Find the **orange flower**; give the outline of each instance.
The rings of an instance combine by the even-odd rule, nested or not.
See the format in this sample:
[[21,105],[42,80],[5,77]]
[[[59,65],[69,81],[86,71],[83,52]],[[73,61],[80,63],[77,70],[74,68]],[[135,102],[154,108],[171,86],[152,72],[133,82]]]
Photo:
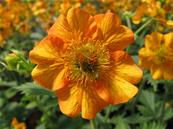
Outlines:
[[155,19],[156,20],[157,20],[160,25],[165,26],[169,28],[173,28],[173,21],[171,20],[167,20],[166,15],[167,17],[167,12],[164,8],[164,5],[160,5],[162,4],[158,1],[154,0],[144,0],[143,2],[137,9],[134,16],[132,18],[133,23],[135,24],[139,24],[144,16],[154,17]]
[[7,4],[11,5],[12,4],[16,1],[19,1],[17,0],[6,0]]
[[165,15],[163,10],[162,10],[160,2],[156,2],[155,0],[145,0],[137,9],[134,16],[133,16],[132,20],[134,24],[139,24],[141,21],[142,17],[146,15],[149,16],[154,17],[156,16],[160,18],[163,18],[164,16]]
[[91,3],[86,3],[86,5],[82,8],[85,10],[88,12],[90,13],[88,14],[95,15],[97,12],[96,6]]
[[26,125],[23,121],[22,123],[18,122],[19,121],[15,118],[13,118],[11,124],[13,128],[14,126],[14,129],[26,129]]
[[61,3],[60,7],[60,11],[59,9],[60,13],[65,13],[63,14],[67,13],[68,9],[70,9],[72,7],[76,7],[76,8],[81,6],[81,3],[84,1],[82,0],[63,0]]
[[160,33],[156,32],[155,32],[150,35],[147,35],[145,39],[145,47],[139,50],[139,63],[142,67],[147,69],[151,72],[153,79],[157,80],[160,79],[170,80],[173,79],[173,41],[173,34],[172,32],[164,35]]
[[106,11],[116,12],[122,14],[124,12],[132,10],[132,9],[138,5],[139,1],[135,0],[97,0],[100,4],[99,12],[108,12]]
[[171,0],[164,0],[163,5],[164,10],[169,13],[171,13],[173,6],[173,1]]
[[116,15],[112,13],[100,14],[93,17],[83,10],[77,8],[73,8],[68,11],[66,15],[61,14],[55,23],[50,29],[47,36],[39,43],[35,47],[30,53],[30,58],[33,63],[37,65],[32,72],[33,79],[40,84],[45,87],[55,91],[58,98],[60,109],[63,113],[69,116],[74,117],[78,115],[81,111],[83,119],[93,119],[99,111],[109,104],[120,104],[128,101],[137,93],[138,89],[133,85],[139,82],[142,76],[142,72],[127,53],[122,50],[134,41],[134,37],[133,32],[121,24],[120,19]]

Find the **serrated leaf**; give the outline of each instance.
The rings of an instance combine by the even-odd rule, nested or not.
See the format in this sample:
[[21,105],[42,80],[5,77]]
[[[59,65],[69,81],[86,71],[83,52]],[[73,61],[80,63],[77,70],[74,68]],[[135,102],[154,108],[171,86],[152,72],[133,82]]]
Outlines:
[[[153,113],[155,112],[155,97],[153,93],[148,91],[142,91],[140,98],[140,102],[146,107],[148,107],[148,108],[152,114]],[[142,107],[141,108],[143,111]]]
[[117,116],[113,118],[112,118],[111,122],[115,124],[116,125],[115,129],[130,129],[130,127],[126,121],[122,116]]
[[45,125],[43,124],[42,124],[38,126],[37,125],[36,129],[46,129]]
[[173,117],[173,109],[171,108],[167,109],[165,109],[163,115],[164,113],[163,120],[165,120],[165,121]]
[[136,129],[165,129],[166,127],[163,123],[159,122],[158,123],[154,122],[150,122],[148,123],[144,123],[140,124],[140,126]]
[[151,120],[151,117],[145,117],[138,114],[135,114],[127,117],[125,117],[125,121],[129,124],[137,124],[145,122],[149,122],[147,121]]
[[46,95],[54,97],[55,96],[53,92],[49,90],[39,86],[33,83],[26,83],[21,85],[17,87],[14,88],[22,92],[27,95]]

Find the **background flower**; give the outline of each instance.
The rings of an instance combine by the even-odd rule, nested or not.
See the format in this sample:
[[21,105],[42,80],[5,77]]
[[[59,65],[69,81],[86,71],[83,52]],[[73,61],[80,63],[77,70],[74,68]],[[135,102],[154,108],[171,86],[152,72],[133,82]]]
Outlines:
[[172,45],[173,41],[173,33],[163,34],[157,32],[153,32],[151,35],[147,35],[145,39],[145,47],[140,49],[139,54],[139,64],[143,67],[147,69],[151,72],[153,79],[157,79],[155,80],[162,79],[169,80],[173,79],[173,72],[172,68],[173,60],[172,55],[173,57],[173,49]]

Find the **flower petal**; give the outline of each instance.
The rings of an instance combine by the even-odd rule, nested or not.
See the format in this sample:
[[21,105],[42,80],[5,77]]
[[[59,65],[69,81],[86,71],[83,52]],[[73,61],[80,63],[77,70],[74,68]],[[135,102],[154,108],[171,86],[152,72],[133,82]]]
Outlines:
[[56,64],[51,64],[53,65],[48,64],[44,63],[46,64],[38,65],[34,68],[32,72],[32,76],[34,80],[35,81],[39,84],[49,89],[52,89],[54,81],[56,78],[58,74],[61,70],[62,69],[62,65]]
[[168,20],[166,23],[169,28],[173,28],[173,20]]
[[173,32],[169,32],[171,33],[168,33],[164,35],[165,45],[168,49],[169,48],[173,49]]
[[150,58],[155,55],[155,53],[149,49],[145,47],[144,47],[140,49],[138,53],[139,53],[139,56],[142,57],[146,58],[150,57]]
[[119,104],[127,102],[133,97],[135,96],[138,91],[138,88],[133,85],[127,81],[121,78],[121,77],[115,76],[117,77],[112,78],[112,80],[106,84],[99,83],[102,85],[98,85],[96,88],[97,94],[103,99],[107,102],[111,104]]
[[132,18],[132,22],[135,24],[139,24],[141,21],[143,16],[146,12],[146,8],[147,8],[146,4],[141,4],[136,10],[135,14]]
[[65,68],[61,70],[58,75],[54,81],[52,90],[55,91],[60,89],[67,85],[68,85],[69,82],[70,81],[65,78],[65,74],[67,73],[68,68]]
[[114,59],[115,63],[115,68],[114,70],[116,75],[124,79],[129,82],[133,83],[134,84],[138,83],[141,79],[143,74],[142,70],[135,64],[133,60],[128,54],[123,51],[117,51],[112,54],[112,55]]
[[[96,15],[95,18],[96,23],[98,27],[98,29],[100,29],[101,30],[96,32],[100,32],[93,38],[103,41],[106,45],[107,43],[108,48],[112,51],[121,50],[125,48],[131,43],[133,43],[134,39],[134,36],[132,31],[126,27],[122,25],[121,24],[120,19],[115,14],[111,13],[105,13],[107,14]],[[101,35],[103,36],[100,36]]]
[[145,39],[145,46],[146,48],[151,50],[155,50],[159,48],[160,48],[162,40],[163,40],[163,34],[157,32],[153,32],[151,35],[147,35]]
[[65,45],[59,38],[51,37],[53,36],[48,36],[45,38],[39,43],[35,46],[33,50],[30,51],[29,56],[32,63],[37,64],[50,64],[54,62],[64,63],[62,62],[64,61],[60,58],[60,54],[63,50],[65,46]]
[[93,18],[85,11],[81,9],[77,8],[71,8],[67,13],[67,15],[60,15],[56,22],[55,23],[50,29],[48,33],[49,35],[53,35],[59,37],[65,41],[69,42],[73,40],[81,40],[85,37],[83,36],[89,36],[94,32],[95,28],[92,23],[93,23]]
[[103,109],[106,105],[108,105],[105,101],[100,98],[96,92],[95,89],[89,88],[88,88],[83,91],[82,104],[82,117],[86,119],[92,119],[96,117],[97,112],[98,112]]
[[76,116],[81,112],[81,108],[82,98],[83,92],[81,87],[74,84],[70,84],[72,85],[69,85],[61,89],[56,91],[56,92],[58,99],[60,110],[65,114],[71,117],[75,117]]
[[148,61],[148,59],[143,57],[139,57],[139,61],[138,62],[139,66],[145,69],[149,69],[151,66],[152,65],[150,61]]
[[160,66],[154,65],[155,64],[152,65],[150,70],[151,70],[152,77],[154,80],[158,80],[162,78],[163,77],[163,73]]
[[163,71],[163,78],[166,80],[172,80],[173,78],[173,69],[169,70],[171,69],[165,67]]
[[112,13],[108,13],[104,14],[99,14],[95,16],[94,15],[95,21],[97,25],[102,31],[102,32],[106,39],[107,37],[108,39],[109,34],[107,33],[114,33],[115,30],[112,30],[112,29],[117,27],[121,25],[121,22],[118,16]]

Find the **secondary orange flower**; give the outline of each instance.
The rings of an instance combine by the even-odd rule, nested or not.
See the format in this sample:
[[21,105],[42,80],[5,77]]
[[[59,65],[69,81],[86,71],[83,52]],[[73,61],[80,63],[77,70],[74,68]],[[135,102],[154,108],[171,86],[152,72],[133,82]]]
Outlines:
[[[133,15],[132,20],[134,24],[139,24],[144,16],[154,17],[155,21],[156,19],[160,25],[170,28],[173,28],[173,20],[168,20],[166,16],[169,14],[167,14],[168,12],[164,9],[164,5],[162,5],[159,1],[153,0],[144,0],[141,4],[137,9],[134,16]],[[169,5],[171,5],[170,3]]]
[[15,118],[13,118],[11,124],[14,129],[26,129],[26,124],[23,122],[19,123],[21,122],[17,122],[19,121]]
[[163,18],[165,14],[164,13],[161,7],[161,6],[160,2],[159,2],[155,0],[145,0],[145,1],[141,3],[141,4],[137,9],[134,16],[133,16],[132,20],[134,24],[139,24],[141,21],[143,16],[147,15],[147,16]]
[[56,22],[50,29],[47,36],[39,43],[35,47],[30,53],[30,60],[37,65],[32,72],[33,79],[40,84],[45,87],[55,91],[58,98],[60,109],[63,113],[69,116],[74,117],[81,113],[82,117],[88,119],[94,118],[99,111],[109,104],[120,104],[128,101],[137,93],[138,89],[132,84],[138,83],[142,76],[142,72],[127,53],[122,50],[134,41],[134,37],[133,32],[126,27],[122,25],[120,19],[116,15],[112,13],[100,14],[95,16],[91,16],[86,12],[78,8],[72,8],[65,14],[60,15]]
[[173,79],[173,41],[173,33],[171,32],[167,34],[163,34],[156,32],[155,32],[150,35],[147,35],[145,39],[145,47],[139,50],[139,63],[142,67],[147,69],[151,72],[153,79],[157,80],[162,79],[169,80]]

